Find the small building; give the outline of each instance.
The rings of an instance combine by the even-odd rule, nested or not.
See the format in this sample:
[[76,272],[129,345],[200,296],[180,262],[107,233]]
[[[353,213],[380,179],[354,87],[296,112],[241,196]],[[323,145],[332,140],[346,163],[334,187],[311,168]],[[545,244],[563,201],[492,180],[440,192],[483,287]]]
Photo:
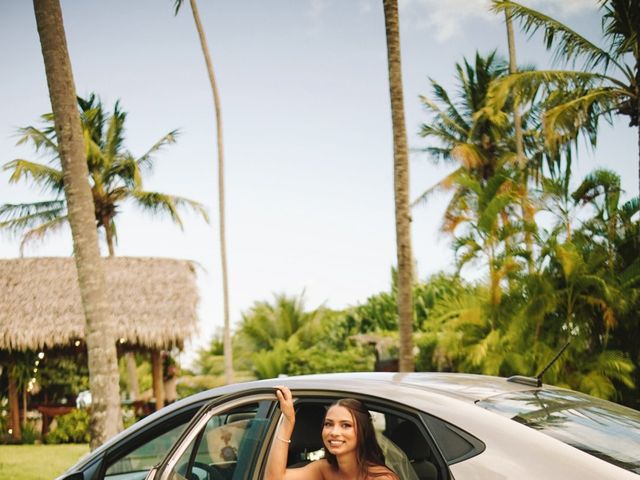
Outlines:
[[[154,393],[157,409],[163,405],[162,365],[161,351],[176,347],[181,348],[197,329],[197,308],[199,299],[196,284],[195,268],[191,261],[158,258],[104,257],[108,305],[108,314],[113,326],[114,338],[120,354],[133,351],[150,352],[153,367]],[[82,307],[74,258],[57,257],[45,258],[0,259],[0,366],[9,366],[16,351],[40,351],[47,355],[61,355],[85,347],[85,319]],[[12,425],[20,431],[16,414],[18,402],[16,388],[9,379],[10,409],[12,413]]]

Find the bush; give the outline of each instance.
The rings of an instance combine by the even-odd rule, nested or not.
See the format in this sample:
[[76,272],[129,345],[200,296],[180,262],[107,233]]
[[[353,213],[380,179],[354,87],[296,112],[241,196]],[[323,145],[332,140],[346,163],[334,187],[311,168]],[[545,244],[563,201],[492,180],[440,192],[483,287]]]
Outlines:
[[33,424],[29,422],[22,425],[22,444],[34,444],[38,440],[39,434],[37,430]]
[[76,409],[69,413],[56,418],[57,424],[55,429],[47,434],[45,438],[46,443],[52,444],[69,443],[88,443],[90,439],[89,430],[89,414],[86,410]]

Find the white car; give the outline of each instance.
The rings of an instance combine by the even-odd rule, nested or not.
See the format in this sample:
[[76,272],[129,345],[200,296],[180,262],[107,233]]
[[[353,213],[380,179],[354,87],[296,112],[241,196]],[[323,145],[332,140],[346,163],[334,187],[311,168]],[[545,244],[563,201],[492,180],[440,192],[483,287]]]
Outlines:
[[[326,407],[338,398],[353,397],[362,400],[374,416],[378,436],[389,466],[404,480],[470,480],[637,479],[640,472],[640,412],[573,391],[545,385],[538,386],[535,380],[519,377],[513,379],[453,373],[346,373],[302,376],[236,384],[204,392],[163,409],[127,430],[71,468],[61,479],[156,480],[233,480],[262,478],[268,453],[280,415],[273,387],[281,383],[292,389],[296,407],[296,424],[289,450],[289,466],[299,466],[322,457],[321,424]],[[179,411],[205,403],[187,426]]]

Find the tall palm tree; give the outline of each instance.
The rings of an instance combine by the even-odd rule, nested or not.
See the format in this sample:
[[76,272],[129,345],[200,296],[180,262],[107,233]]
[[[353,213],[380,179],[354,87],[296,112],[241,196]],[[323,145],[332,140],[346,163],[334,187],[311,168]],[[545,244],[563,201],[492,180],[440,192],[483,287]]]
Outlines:
[[[420,96],[421,100],[431,117],[429,121],[421,126],[420,135],[434,142],[423,151],[429,153],[434,162],[442,161],[458,165],[458,168],[435,185],[424,192],[413,202],[414,206],[426,201],[430,194],[438,190],[447,190],[452,189],[457,177],[463,174],[469,174],[483,183],[489,180],[495,172],[514,160],[511,125],[495,121],[482,115],[486,105],[487,96],[492,82],[508,73],[508,65],[493,51],[485,57],[476,52],[473,64],[463,58],[463,63],[455,65],[460,94],[457,98],[453,98],[435,79],[430,81],[434,97]],[[508,107],[505,107],[504,116]]]
[[409,206],[409,175],[408,152],[403,99],[403,91],[401,71],[401,56],[399,26],[398,4],[397,0],[383,0],[384,13],[386,29],[388,67],[393,133],[394,155],[394,181],[396,233],[398,271],[398,303],[400,340],[399,371],[413,371],[415,367],[413,352],[413,305],[412,296],[413,274],[413,263],[411,241],[411,222]]
[[603,13],[602,26],[605,45],[600,47],[579,34],[566,25],[540,12],[508,0],[494,0],[492,9],[499,12],[508,11],[512,17],[520,20],[524,31],[531,34],[543,29],[546,49],[554,49],[554,59],[573,66],[582,61],[582,68],[578,70],[560,70],[521,72],[511,76],[498,85],[493,95],[498,107],[514,90],[517,96],[525,99],[532,92],[536,92],[542,86],[548,86],[553,105],[545,113],[545,136],[550,145],[563,141],[567,136],[575,136],[576,128],[585,130],[589,139],[595,143],[595,130],[600,117],[610,119],[613,114],[626,116],[629,120],[629,126],[636,128],[638,137],[638,180],[640,186],[640,3],[636,0],[598,0]]
[[[229,313],[229,295],[227,261],[225,215],[225,193],[224,168],[223,128],[220,97],[216,78],[204,30],[200,18],[196,0],[189,0],[196,28],[198,33],[212,91],[216,123],[216,128],[218,167],[219,218],[219,230],[223,296],[224,326],[223,330],[224,364],[225,378],[227,383],[232,383],[234,378],[231,331]],[[175,10],[177,16],[183,0],[174,0]]]
[[[156,153],[167,145],[175,142],[177,131],[169,132],[158,141],[143,155],[137,158],[124,148],[124,127],[126,115],[117,102],[109,115],[94,93],[86,99],[78,98],[78,104],[90,185],[94,204],[95,224],[104,234],[110,256],[115,256],[115,242],[117,238],[116,219],[124,202],[130,201],[147,212],[154,214],[166,214],[181,227],[182,221],[178,210],[185,207],[195,210],[208,220],[204,207],[199,203],[189,199],[157,192],[144,190],[142,176],[153,168]],[[63,194],[63,171],[58,167],[61,157],[61,145],[53,123],[53,115],[42,115],[46,126],[41,129],[31,126],[20,129],[22,136],[18,143],[32,143],[37,150],[45,151],[52,159],[47,165],[23,159],[16,159],[5,164],[3,169],[13,171],[9,182],[17,182],[23,179],[32,181],[54,196],[50,200],[21,204],[7,204],[0,206],[0,228],[23,234],[20,248],[22,252],[27,243],[41,238],[65,225],[69,220],[67,203]]]
[[[456,64],[457,75],[460,86],[460,96],[453,99],[443,87],[431,80],[435,100],[422,96],[422,101],[432,117],[428,123],[422,126],[421,135],[435,142],[425,149],[435,161],[442,160],[459,165],[456,170],[427,190],[414,201],[414,206],[426,201],[431,193],[437,190],[453,191],[453,195],[445,211],[442,230],[456,237],[456,249],[464,252],[460,259],[460,266],[484,251],[490,270],[490,278],[495,278],[493,267],[499,251],[505,252],[517,248],[518,242],[516,226],[527,231],[527,225],[514,220],[514,198],[522,198],[526,189],[516,180],[515,155],[513,125],[509,122],[497,122],[482,115],[486,105],[487,94],[493,81],[507,74],[507,64],[492,53],[484,57],[477,53],[473,65],[465,59],[462,65]],[[456,229],[463,224],[468,227],[464,235],[458,235]],[[493,290],[492,298],[497,299],[498,290]],[[506,184],[513,190],[505,189]],[[482,224],[475,223],[482,219]]]
[[59,0],[34,0],[34,8],[58,141],[69,221],[72,231],[79,285],[86,320],[85,333],[92,400],[90,427],[91,437],[91,447],[95,448],[122,429],[119,393],[117,355],[114,335],[107,317],[107,303],[104,272],[99,249],[91,191],[88,181],[88,170],[84,150],[82,129],[76,105],[76,95]]
[[[520,107],[515,101],[513,107],[513,116],[516,150],[516,157],[518,166],[524,178],[522,180],[523,194],[521,198],[521,208],[523,221],[528,224],[533,223],[533,211],[529,204],[528,181],[528,172],[526,159],[524,155],[524,143]],[[515,74],[518,69],[517,65],[515,39],[513,29],[513,24],[510,12],[505,9],[505,23],[507,34],[507,39],[509,58],[509,74]],[[531,231],[525,228],[525,244],[528,254],[528,261],[527,259],[529,273],[533,273],[534,264],[533,259],[533,240]]]

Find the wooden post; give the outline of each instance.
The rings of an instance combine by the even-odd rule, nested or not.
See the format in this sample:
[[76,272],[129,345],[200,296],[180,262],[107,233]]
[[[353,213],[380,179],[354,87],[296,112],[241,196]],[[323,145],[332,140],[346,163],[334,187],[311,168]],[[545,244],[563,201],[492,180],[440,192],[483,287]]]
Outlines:
[[127,367],[129,387],[129,391],[130,399],[133,401],[137,400],[140,396],[139,391],[139,387],[137,373],[137,367],[134,352],[126,352],[125,356]]
[[8,370],[8,391],[9,399],[10,421],[10,425],[12,429],[12,438],[16,440],[21,440],[21,430],[18,393],[17,383],[15,375],[15,365],[11,364]]
[[162,360],[160,350],[154,350],[151,352],[152,368],[153,390],[155,400],[156,410],[158,410],[164,406],[164,388],[163,383]]

